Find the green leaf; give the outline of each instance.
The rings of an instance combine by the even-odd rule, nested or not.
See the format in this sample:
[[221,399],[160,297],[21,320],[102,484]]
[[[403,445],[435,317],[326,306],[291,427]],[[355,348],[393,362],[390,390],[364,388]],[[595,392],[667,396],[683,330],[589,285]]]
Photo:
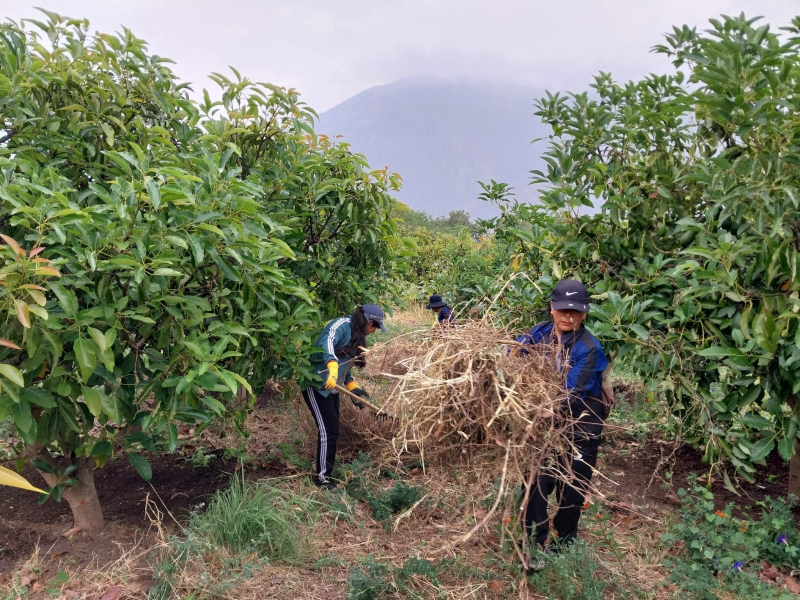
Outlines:
[[74,318],[76,314],[78,304],[77,299],[72,291],[68,290],[61,284],[57,282],[49,282],[49,286],[57,297],[59,304],[67,317]]
[[762,393],[762,389],[761,385],[757,385],[741,398],[738,404],[738,408],[745,408],[758,399]]
[[225,406],[220,402],[211,396],[204,395],[200,397],[200,400],[210,409],[216,414],[222,416],[225,412]]
[[203,263],[204,255],[204,250],[200,240],[194,236],[189,236],[189,242],[192,247],[194,259],[195,264],[199,266]]
[[145,323],[151,324],[155,324],[156,321],[149,317],[130,312],[126,312],[124,315],[131,319]]
[[634,331],[639,337],[642,341],[646,341],[649,337],[649,332],[642,325],[636,324],[631,324],[630,329]]
[[115,135],[113,129],[109,125],[105,123],[101,123],[101,127],[106,135],[106,141],[109,146],[113,147],[115,140]]
[[150,198],[154,208],[157,210],[160,208],[161,200],[160,188],[159,187],[158,182],[154,181],[153,179],[147,178],[146,184]]
[[80,369],[82,379],[86,384],[96,368],[96,356],[94,346],[87,340],[80,338],[73,343],[73,350]]
[[11,415],[18,429],[22,432],[30,432],[33,422],[30,406],[27,402],[21,402],[13,405],[11,409]]
[[7,379],[15,384],[20,387],[24,387],[25,385],[24,378],[21,372],[15,367],[11,365],[0,363],[0,375]]
[[184,273],[181,272],[174,269],[168,268],[159,268],[154,271],[153,276],[170,276],[183,277]]
[[84,386],[81,386],[84,401],[92,415],[97,418],[102,414],[102,400],[100,392],[98,390]]
[[11,82],[9,78],[4,74],[0,72],[0,99],[6,98],[9,95],[11,87]]
[[40,457],[35,457],[32,461],[33,466],[39,471],[43,473],[51,474],[55,473],[54,467],[49,463]]
[[117,333],[116,329],[112,327],[106,330],[104,334],[105,342],[105,350],[109,350],[113,347],[117,337]]
[[119,401],[115,394],[108,395],[100,392],[101,404],[103,413],[107,415],[111,421],[117,424],[122,424],[124,420],[119,404]]
[[182,238],[174,235],[168,235],[164,238],[174,246],[177,246],[183,249],[188,249],[188,245],[186,241]]
[[770,454],[775,447],[775,442],[774,438],[763,438],[756,442],[751,450],[750,458],[752,462],[755,462],[763,459]]
[[749,320],[751,309],[749,305],[745,310],[743,310],[740,316],[740,328],[744,336],[748,341],[751,337],[749,326]]
[[95,328],[91,327],[87,327],[87,330],[90,335],[99,349],[101,353],[105,351],[106,347],[106,339],[103,333]]
[[739,357],[743,357],[744,355],[741,350],[734,348],[725,348],[718,346],[712,346],[704,349],[698,353],[700,356],[712,358],[725,358],[730,356]]
[[122,266],[139,267],[140,263],[134,259],[130,257],[124,256],[118,256],[108,260],[109,263],[116,265]]
[[59,586],[69,582],[69,576],[67,572],[63,571],[58,571],[55,577],[54,577],[48,581],[48,586]]
[[211,254],[213,260],[217,265],[224,276],[229,279],[237,283],[241,283],[241,278],[237,271],[223,258],[215,252]]
[[726,293],[725,291],[725,296],[734,302],[739,303],[741,303],[745,301],[743,297],[736,293],[731,291],[727,291]]
[[777,348],[777,341],[774,337],[775,329],[775,321],[772,315],[763,312],[757,315],[753,323],[753,335],[758,345],[765,351],[774,353]]
[[111,443],[105,440],[100,440],[95,443],[92,449],[91,455],[93,456],[106,455],[110,454],[112,450],[112,446]]
[[168,426],[169,450],[170,454],[176,450],[178,442],[178,431],[176,425],[171,422]]
[[152,479],[152,468],[148,460],[143,455],[133,452],[135,453],[128,453],[128,458],[129,462],[136,470],[143,479],[149,483]]
[[21,398],[28,403],[36,405],[46,409],[51,409],[56,407],[56,403],[52,394],[47,390],[41,387],[32,387],[30,388],[26,388],[21,391]]
[[238,385],[236,381],[233,377],[231,373],[225,370],[221,370],[217,373],[231,391],[235,394],[238,389]]
[[782,457],[785,461],[789,461],[792,457],[794,453],[794,446],[795,436],[784,436],[778,443],[778,450]]
[[740,494],[733,485],[728,475],[727,470],[723,469],[723,475],[724,485],[726,489],[738,496],[740,496]]
[[745,425],[750,428],[757,429],[765,429],[771,426],[772,422],[764,417],[754,414],[747,414],[741,418],[741,422]]

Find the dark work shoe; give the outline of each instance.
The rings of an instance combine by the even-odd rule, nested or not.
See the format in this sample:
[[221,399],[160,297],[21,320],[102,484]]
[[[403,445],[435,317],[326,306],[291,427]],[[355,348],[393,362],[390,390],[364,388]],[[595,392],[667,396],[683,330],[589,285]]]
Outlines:
[[542,570],[547,566],[547,562],[543,556],[537,554],[534,558],[526,553],[520,567],[522,571],[527,574],[531,574]]
[[316,487],[327,490],[333,490],[337,488],[338,484],[335,480],[331,479],[327,479],[323,481],[319,481],[319,480],[315,478],[314,483]]

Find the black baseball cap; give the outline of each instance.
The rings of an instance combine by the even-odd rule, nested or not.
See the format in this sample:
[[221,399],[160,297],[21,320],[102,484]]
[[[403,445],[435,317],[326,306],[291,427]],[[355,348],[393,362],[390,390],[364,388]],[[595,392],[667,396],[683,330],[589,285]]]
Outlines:
[[590,298],[587,288],[579,281],[571,279],[566,279],[559,282],[553,290],[551,296],[552,308],[555,310],[575,310],[581,312],[588,313]]
[[384,323],[384,319],[385,317],[384,312],[377,304],[364,304],[362,307],[363,314],[367,321],[371,321],[375,322],[383,333],[387,333],[387,329]]

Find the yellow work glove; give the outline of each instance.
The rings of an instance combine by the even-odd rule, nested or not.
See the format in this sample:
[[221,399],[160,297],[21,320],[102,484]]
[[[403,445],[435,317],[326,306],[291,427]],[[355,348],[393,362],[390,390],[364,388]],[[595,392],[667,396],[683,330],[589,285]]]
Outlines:
[[327,363],[328,371],[328,376],[325,382],[324,387],[325,390],[329,390],[334,389],[337,383],[339,367],[338,362],[334,361],[330,361]]
[[[357,396],[364,398],[370,398],[369,394],[363,389],[354,381],[350,381],[347,385],[347,389]],[[361,402],[357,401],[355,398],[351,398],[352,403],[359,409],[362,409],[366,406]]]

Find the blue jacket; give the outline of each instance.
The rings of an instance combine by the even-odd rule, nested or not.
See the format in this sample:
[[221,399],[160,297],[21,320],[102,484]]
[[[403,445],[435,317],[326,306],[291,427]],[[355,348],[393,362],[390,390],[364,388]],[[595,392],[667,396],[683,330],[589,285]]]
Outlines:
[[[569,356],[568,371],[564,387],[569,391],[568,403],[573,415],[578,416],[583,409],[583,402],[587,399],[601,401],[602,376],[609,363],[599,342],[582,324],[577,331],[563,333],[562,338],[562,345]],[[517,338],[517,342],[529,345],[548,344],[555,344],[554,323],[550,321],[536,324],[530,332]],[[556,364],[560,371],[567,365]]]
[[452,311],[448,306],[444,306],[438,313],[437,317],[438,323],[447,322],[454,322],[455,320]]
[[[352,364],[352,359],[344,355],[337,356],[336,351],[344,347],[349,343],[351,335],[350,316],[334,319],[327,323],[320,333],[315,345],[320,349],[312,359],[312,369],[324,382],[328,374],[327,362],[336,361],[339,365],[338,384],[344,387],[354,379],[350,371]],[[315,389],[315,394],[327,397],[331,394],[339,394],[336,390]]]

